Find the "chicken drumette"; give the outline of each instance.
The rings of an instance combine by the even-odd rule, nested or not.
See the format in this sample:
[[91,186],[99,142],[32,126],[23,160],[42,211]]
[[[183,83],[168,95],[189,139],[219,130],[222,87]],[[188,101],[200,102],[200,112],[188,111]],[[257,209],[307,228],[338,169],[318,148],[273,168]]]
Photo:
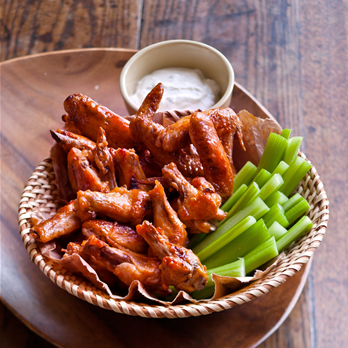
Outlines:
[[159,268],[160,262],[157,258],[151,257],[136,253],[121,247],[115,248],[101,241],[92,235],[88,239],[88,240],[82,243],[83,252],[95,258],[98,262],[103,264],[125,284],[128,286],[135,280],[140,281],[147,289],[164,293],[168,291],[168,286],[161,281],[161,272]]
[[154,224],[157,228],[160,227],[170,242],[178,245],[182,246],[187,244],[187,234],[185,228],[185,226],[178,217],[176,212],[171,206],[168,201],[163,187],[157,180],[155,183],[155,188],[149,192],[150,196],[152,200],[154,217]]
[[173,162],[163,167],[162,171],[163,175],[180,194],[178,201],[178,215],[182,221],[193,229],[191,232],[195,232],[195,229],[199,229],[199,233],[208,233],[213,226],[206,221],[213,219],[221,220],[227,215],[219,208],[221,203],[221,198],[215,191],[213,186],[202,177],[196,177],[189,183]]
[[233,191],[234,177],[231,165],[229,159],[219,138],[213,123],[206,114],[198,112],[191,115],[190,126],[190,137],[193,144],[197,150],[204,169],[204,177],[214,186],[215,190],[221,197],[223,202],[227,200],[231,195]]
[[116,222],[112,222],[101,220],[90,220],[83,223],[82,227],[82,231],[83,235],[87,238],[92,235],[114,247],[118,247],[120,245],[132,251],[139,253],[146,253],[148,249],[148,244],[144,240],[135,230],[128,226],[120,224]]
[[153,251],[162,262],[160,266],[162,282],[168,285],[173,285],[178,290],[183,290],[190,293],[196,290],[200,290],[204,288],[208,278],[206,267],[202,265],[198,257],[190,250],[184,247],[173,244],[169,242],[163,231],[159,228],[156,229],[150,222],[144,221],[142,225],[137,225],[137,231],[147,242],[151,247]]

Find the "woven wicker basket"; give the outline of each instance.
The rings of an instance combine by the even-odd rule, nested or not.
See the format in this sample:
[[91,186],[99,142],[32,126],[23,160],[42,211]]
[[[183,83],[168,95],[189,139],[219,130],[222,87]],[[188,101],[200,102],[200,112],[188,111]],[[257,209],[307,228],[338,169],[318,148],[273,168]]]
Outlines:
[[[63,289],[76,296],[97,306],[125,314],[150,318],[181,318],[193,316],[207,315],[213,312],[219,312],[247,302],[268,292],[283,283],[301,269],[302,265],[307,263],[320,243],[326,231],[329,214],[327,195],[316,169],[312,167],[300,184],[297,190],[310,204],[308,215],[313,221],[312,230],[286,251],[286,257],[270,272],[263,277],[238,291],[213,301],[204,301],[197,304],[180,304],[171,306],[153,305],[113,299],[83,278],[79,277],[56,265],[42,256],[36,242],[29,234],[31,226],[31,214],[33,210],[39,208],[48,213],[55,214],[57,207],[56,199],[57,195],[54,173],[51,160],[46,158],[34,171],[24,189],[19,206],[19,228],[22,240],[32,260],[48,278]],[[307,160],[304,154],[300,153],[303,158]]]

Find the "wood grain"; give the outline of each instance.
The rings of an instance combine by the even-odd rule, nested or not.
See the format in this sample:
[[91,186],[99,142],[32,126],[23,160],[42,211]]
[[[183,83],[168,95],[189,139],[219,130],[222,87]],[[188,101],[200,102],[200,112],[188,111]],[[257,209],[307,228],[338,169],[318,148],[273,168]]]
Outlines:
[[[313,323],[313,343],[318,347],[342,347],[348,345],[348,319],[347,310],[348,306],[347,235],[348,216],[346,208],[348,204],[348,163],[347,159],[348,139],[347,135],[348,127],[348,120],[347,116],[348,102],[346,95],[348,70],[347,58],[348,44],[347,31],[348,9],[340,2],[322,2],[313,8],[307,0],[301,6],[300,14],[303,34],[301,41],[301,84],[303,91],[303,103],[304,127],[307,135],[306,148],[306,154],[313,154],[313,161],[320,172],[324,183],[328,190],[328,196],[330,203],[330,231],[314,262],[312,275],[310,279],[312,299]],[[304,14],[311,12],[309,17]]]
[[[299,302],[290,316],[276,333],[271,336],[261,347],[348,347],[348,317],[344,308],[348,308],[348,286],[346,266],[347,246],[346,226],[348,222],[345,208],[347,204],[347,160],[345,154],[347,147],[347,99],[345,95],[347,90],[347,2],[326,0],[282,1],[269,0],[202,1],[159,0],[119,1],[114,8],[111,1],[50,1],[2,0],[1,5],[1,44],[0,61],[23,55],[68,48],[109,46],[139,48],[161,40],[179,38],[192,39],[208,43],[222,51],[233,64],[236,74],[236,80],[248,89],[273,113],[282,125],[293,129],[293,134],[305,136],[305,152],[322,176],[330,201],[330,215],[329,230],[322,245],[316,253],[311,277]],[[5,226],[16,214],[11,207],[11,199],[25,175],[20,173],[9,179],[9,193],[3,197],[1,208]],[[15,162],[28,171],[33,167],[24,157],[13,158],[15,147],[7,153],[2,150],[2,170]],[[2,134],[4,142],[11,143],[12,138]]]
[[95,0],[91,1],[71,0],[36,1],[24,0],[4,0],[1,2],[2,10],[1,27],[2,31],[1,38],[1,50],[0,61],[31,54],[65,49],[93,47],[113,47],[134,48],[138,46],[140,26],[141,0],[123,0],[119,1],[105,0]]

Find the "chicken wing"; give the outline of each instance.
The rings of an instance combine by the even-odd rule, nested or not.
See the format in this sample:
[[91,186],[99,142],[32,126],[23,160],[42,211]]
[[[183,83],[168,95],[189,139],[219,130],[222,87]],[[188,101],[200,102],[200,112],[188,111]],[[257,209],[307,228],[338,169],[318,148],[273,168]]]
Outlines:
[[54,239],[71,233],[77,230],[81,227],[81,221],[78,214],[77,209],[77,201],[73,200],[67,205],[60,208],[54,216],[49,219],[45,220],[33,227],[32,226],[31,232],[35,239],[43,243],[46,243]]
[[81,135],[76,134],[68,131],[57,129],[57,131],[55,131],[51,130],[50,132],[52,137],[64,150],[67,153],[67,155],[72,148],[77,148],[82,151],[83,150],[94,150],[96,143],[89,139]]
[[190,250],[180,246],[170,243],[160,228],[155,228],[152,224],[145,220],[142,225],[137,225],[137,231],[148,243],[151,247],[153,251],[162,261],[160,266],[162,281],[163,282],[169,285],[173,285],[178,290],[183,290],[190,293],[196,290],[200,290],[204,288],[208,278],[206,267],[202,265],[198,257]]
[[122,225],[116,222],[110,222],[102,220],[90,220],[83,223],[82,228],[82,234],[88,238],[91,234],[95,236],[99,239],[107,243],[112,247],[116,247],[120,245],[132,251],[139,253],[146,253],[149,247],[142,237],[134,230],[128,226]]
[[110,191],[114,189],[117,185],[115,174],[114,161],[109,149],[107,139],[106,141],[105,131],[100,127],[98,132],[97,143],[95,148],[94,159],[95,163],[99,170],[100,176],[103,182],[107,182]]
[[215,129],[213,122],[205,114],[197,112],[191,115],[190,128],[190,137],[192,142],[199,154],[204,170],[204,177],[214,186],[215,190],[221,197],[223,202],[227,200],[231,195],[233,191],[234,178],[232,168],[229,160]]
[[90,163],[87,156],[92,156],[91,152],[87,150],[80,151],[80,150],[76,148],[72,148],[69,153],[67,158],[68,164],[68,172],[71,185],[74,192],[76,193],[80,190],[85,191],[87,190],[103,192],[109,192],[110,188],[108,182],[102,182],[101,178],[96,170]]
[[162,284],[161,277],[161,272],[159,268],[160,262],[157,258],[152,258],[121,248],[117,248],[111,247],[107,244],[99,240],[94,236],[92,235],[82,244],[83,252],[92,256],[98,261],[102,263],[124,283],[128,286],[135,280],[139,281],[148,289],[162,292],[168,290],[167,286]]
[[129,148],[134,148],[134,143],[129,128],[129,121],[111,111],[105,107],[100,105],[87,96],[80,94],[72,94],[64,101],[64,107],[70,118],[67,118],[67,121],[72,121],[81,132],[85,136],[95,141],[97,138],[99,127],[102,127],[105,131],[108,142],[110,146],[117,149],[118,147]]
[[129,190],[134,189],[140,189],[145,191],[149,191],[149,185],[141,184],[140,181],[146,179],[145,175],[140,164],[138,156],[133,149],[129,149],[119,148],[119,149],[111,151],[116,167],[119,184],[120,186],[125,185]]
[[156,181],[155,188],[149,192],[150,196],[152,200],[154,216],[154,224],[156,228],[160,227],[163,231],[165,235],[171,243],[183,246],[187,244],[187,233],[185,229],[185,226],[178,217],[176,212],[171,206],[168,201],[163,187],[158,181]]
[[140,151],[139,156],[139,161],[141,166],[144,173],[147,178],[152,177],[156,177],[161,176],[161,168],[155,160],[153,156],[151,154],[149,150],[143,150],[145,151]]
[[144,191],[135,189],[131,190],[128,190],[124,187],[117,187],[111,192],[105,193],[87,190],[88,191],[79,191],[77,194],[77,200],[79,208],[79,213],[82,221],[93,219],[98,215],[96,214],[107,216],[116,221],[122,223],[136,225],[145,219],[144,218],[151,210],[152,205],[151,203],[151,199],[148,193]]
[[[64,253],[63,258],[65,259],[74,254],[78,255],[88,263],[94,270],[97,274],[100,280],[106,283],[110,286],[114,285],[118,280],[118,279],[114,274],[110,272],[106,266],[101,262],[97,260],[91,255],[83,251],[83,248],[81,244],[71,242],[67,245],[66,249],[61,249]],[[76,269],[70,269],[71,272],[76,272]]]
[[[164,176],[179,193],[180,197],[178,200],[178,214],[181,220],[185,223],[189,220],[195,220],[200,222],[200,224],[205,221],[212,219],[222,220],[226,215],[219,207],[221,203],[221,197],[215,191],[213,186],[202,177],[197,177],[192,179],[191,183],[188,182],[178,169],[174,163],[172,163],[163,167],[162,172]],[[210,231],[203,230],[205,233]]]
[[243,135],[242,130],[243,126],[242,123],[234,111],[230,108],[219,108],[215,109],[212,109],[202,112],[207,115],[213,123],[218,136],[229,160],[233,169],[233,161],[232,157],[233,153],[233,146],[234,136],[237,135],[238,140],[243,149],[245,150],[243,139]]
[[163,166],[164,165],[172,162],[176,163],[181,172],[188,176],[192,177],[196,175],[196,171],[192,172],[192,164],[188,163],[188,154],[182,155],[184,154],[165,151],[161,145],[161,141],[156,141],[161,137],[164,130],[163,126],[152,121],[153,117],[158,108],[158,107],[163,95],[163,87],[160,82],[157,86],[155,86],[145,99],[143,103],[130,123],[130,130],[133,137],[138,142],[139,146],[148,149],[157,162]]

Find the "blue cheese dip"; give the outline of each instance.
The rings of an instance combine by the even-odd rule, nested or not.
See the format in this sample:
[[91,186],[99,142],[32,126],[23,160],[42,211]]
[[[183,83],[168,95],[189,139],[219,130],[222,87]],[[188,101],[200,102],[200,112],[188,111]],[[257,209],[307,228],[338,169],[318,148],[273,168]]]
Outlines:
[[218,101],[219,97],[220,89],[215,80],[205,78],[202,72],[197,69],[193,69],[174,67],[157,70],[142,78],[137,84],[135,92],[130,98],[139,108],[148,93],[160,82],[164,85],[164,93],[159,110],[164,111],[195,109],[200,109],[205,110],[210,108]]

